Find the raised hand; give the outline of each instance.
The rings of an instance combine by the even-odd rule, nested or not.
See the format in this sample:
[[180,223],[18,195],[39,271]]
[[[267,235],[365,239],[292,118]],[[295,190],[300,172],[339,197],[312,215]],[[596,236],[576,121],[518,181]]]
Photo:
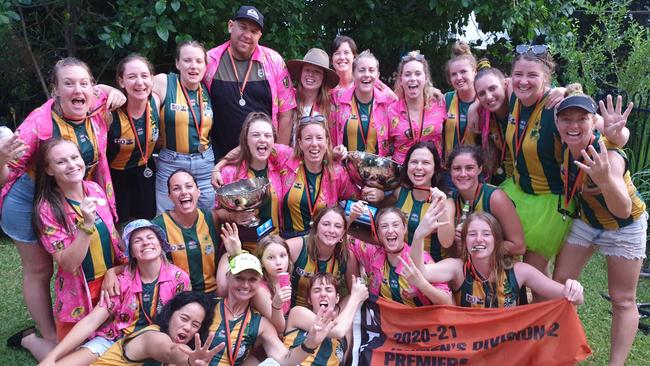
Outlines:
[[368,289],[363,278],[358,278],[352,274],[352,286],[350,294],[351,298],[356,299],[359,303],[364,301],[369,297]]
[[445,201],[435,197],[424,215],[420,217],[420,221],[414,235],[418,237],[424,237],[436,231],[441,227],[449,223],[446,217],[446,208]]
[[200,337],[198,333],[195,334],[195,346],[194,350],[189,350],[189,351],[185,348],[181,348],[188,356],[188,365],[193,366],[205,366],[209,365],[215,355],[219,352],[224,349],[226,343],[222,342],[213,348],[209,348],[214,338],[215,334],[214,332],[210,332],[206,341],[203,345],[201,342]]
[[560,103],[565,97],[566,88],[562,87],[557,87],[550,90],[547,98],[545,104],[545,108],[548,109],[552,109]]
[[97,205],[105,204],[105,200],[100,198],[92,197],[84,197],[80,204],[80,209],[83,219],[83,225],[88,228],[94,226]]
[[584,150],[581,151],[584,163],[575,160],[575,164],[587,174],[588,174],[594,183],[599,186],[602,184],[607,183],[610,178],[610,167],[608,153],[603,140],[599,140],[600,152],[596,152],[595,148],[591,144],[588,148],[589,154]]
[[220,236],[226,250],[229,255],[234,256],[238,254],[242,251],[241,246],[241,242],[238,235],[238,228],[236,224],[232,223],[226,223],[222,225]]
[[402,264],[402,268],[401,275],[405,277],[411,286],[419,289],[423,287],[427,282],[419,269],[415,265],[410,257],[407,257],[407,260],[405,260],[400,257],[400,260]]
[[337,323],[336,317],[337,315],[335,311],[331,308],[325,309],[320,307],[315,321],[312,325],[304,342],[305,347],[310,348],[317,348],[328,335],[330,331]]
[[613,99],[611,95],[608,95],[606,99],[607,105],[602,101],[599,101],[600,113],[603,119],[604,133],[605,136],[611,137],[619,135],[625,126],[629,115],[633,108],[633,102],[629,103],[625,111],[622,112],[622,98],[619,94],[616,99],[616,104],[613,103]]

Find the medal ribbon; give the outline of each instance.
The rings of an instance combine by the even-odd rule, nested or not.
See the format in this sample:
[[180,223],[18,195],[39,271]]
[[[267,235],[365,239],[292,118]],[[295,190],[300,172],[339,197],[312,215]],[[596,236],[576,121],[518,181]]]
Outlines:
[[514,136],[515,142],[515,151],[514,162],[516,162],[518,158],[520,151],[531,121],[536,121],[539,117],[540,119],[546,97],[546,94],[544,97],[539,99],[535,104],[535,108],[531,114],[530,118],[526,122],[523,132],[520,137],[520,127],[521,101],[517,98],[516,105],[516,111],[517,111],[515,119],[515,132]]
[[313,220],[314,215],[317,208],[317,203],[320,193],[322,185],[322,175],[319,183],[317,178],[317,188],[315,196],[312,202],[310,191],[310,187],[309,180],[307,176],[307,169],[303,164],[303,174],[306,187],[306,192],[308,200],[308,208],[310,215],[311,219]]
[[406,107],[407,111],[407,115],[409,122],[409,126],[411,130],[411,134],[415,144],[419,143],[422,137],[423,130],[424,116],[424,108],[422,108],[420,116],[420,123],[419,136],[416,137],[416,131],[412,123],[412,120],[410,116],[410,112],[408,106],[408,104]]
[[[479,183],[475,191],[473,198],[473,202],[470,208],[472,213],[478,203],[479,197],[480,199],[479,193],[483,185],[482,183]],[[461,216],[462,207],[461,203],[462,199],[460,192],[459,193],[455,203],[456,207],[456,217],[458,220]]]
[[153,325],[153,319],[155,318],[157,311],[157,307],[159,299],[159,283],[156,283],[152,296],[151,303],[149,310],[149,312],[144,308],[144,304],[142,296],[142,292],[138,292],[138,301],[144,315],[149,325]]
[[194,109],[191,104],[189,96],[187,90],[179,80],[178,82],[185,98],[189,109],[193,118],[195,127],[196,127],[198,133],[199,145],[201,144],[202,132],[202,117],[203,115],[202,110],[202,88],[200,84],[197,92],[197,96],[199,111],[199,119],[197,119]]
[[360,115],[356,97],[353,97],[351,108],[351,115],[355,115],[359,117],[358,122],[359,120],[359,133],[362,139],[364,146],[364,150],[369,150],[366,142],[369,134],[373,125],[372,102],[370,103],[368,120],[368,127],[367,131],[364,131],[361,117],[361,113]]
[[150,105],[148,102],[146,106],[145,119],[145,132],[144,130],[145,147],[144,151],[143,151],[134,122],[130,114],[126,111],[127,116],[134,134],[134,138],[136,142],[139,151],[140,151],[145,167],[148,162],[148,148],[149,146],[148,133],[151,126],[150,120],[151,116]]
[[463,132],[461,136],[460,125],[460,116],[461,112],[460,107],[460,99],[457,93],[453,96],[456,102],[456,109],[457,111],[455,117],[456,124],[455,122],[456,130],[456,136],[459,142],[459,145],[463,145],[467,135],[467,131],[468,129],[466,125],[464,129],[463,128]]
[[231,365],[236,365],[236,358],[242,342],[244,334],[242,333],[247,326],[250,319],[251,310],[250,309],[250,305],[246,308],[243,320],[237,335],[234,350],[232,346],[231,336],[231,332],[228,320],[225,315],[225,303],[224,305],[225,299],[221,301],[221,305],[220,309],[222,318],[224,322],[226,334],[225,333],[226,346],[227,354]]
[[[578,167],[578,172],[575,180],[573,186],[569,188],[570,184],[569,180],[570,176],[569,172],[570,164],[571,157],[570,152],[567,147],[566,154],[564,161],[565,174],[564,185],[564,195],[563,199],[564,203],[564,207],[567,211],[569,204],[577,192],[577,188],[581,186],[584,178],[584,171]],[[592,136],[588,145],[586,146],[592,145],[595,139],[595,136]],[[582,161],[581,157],[578,161]]]
[[231,63],[239,89],[240,99],[243,99],[243,94],[252,68],[252,64],[253,64],[252,58],[249,60],[247,69],[246,74],[245,74],[243,83],[240,83],[240,82],[236,65],[230,49],[229,47],[228,50],[229,58],[231,62]]

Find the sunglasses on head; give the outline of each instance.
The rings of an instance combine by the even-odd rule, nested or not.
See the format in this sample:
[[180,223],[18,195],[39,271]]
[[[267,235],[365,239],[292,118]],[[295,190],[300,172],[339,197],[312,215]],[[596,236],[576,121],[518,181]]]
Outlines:
[[323,123],[326,121],[324,116],[322,115],[317,115],[313,116],[304,116],[300,118],[299,123],[302,124],[310,123],[314,122],[319,123]]
[[521,55],[522,54],[531,53],[535,55],[543,55],[547,53],[549,48],[548,45],[529,45],[523,44],[521,45],[517,45],[515,50],[517,54]]
[[402,62],[406,62],[414,60],[421,62],[425,60],[425,59],[424,55],[417,53],[419,54],[412,55],[414,54],[408,54],[402,57],[401,60]]

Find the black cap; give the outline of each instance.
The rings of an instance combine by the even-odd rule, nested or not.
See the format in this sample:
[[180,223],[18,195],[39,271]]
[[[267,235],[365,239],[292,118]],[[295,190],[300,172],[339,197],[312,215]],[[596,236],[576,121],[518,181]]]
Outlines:
[[575,107],[580,108],[592,114],[596,114],[597,108],[595,103],[589,96],[583,95],[573,95],[568,97],[567,97],[558,105],[556,109],[556,113],[559,113],[569,108]]
[[244,19],[249,20],[253,22],[258,25],[262,30],[264,23],[264,16],[259,11],[256,7],[252,6],[244,5],[239,8],[235,14],[234,18],[235,20]]

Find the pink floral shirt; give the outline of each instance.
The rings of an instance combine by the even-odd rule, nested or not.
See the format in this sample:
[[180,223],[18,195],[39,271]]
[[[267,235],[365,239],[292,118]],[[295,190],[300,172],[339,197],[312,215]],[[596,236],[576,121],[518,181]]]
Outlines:
[[[9,174],[6,182],[0,191],[0,208],[5,197],[17,179],[34,169],[36,153],[41,143],[53,137],[52,107],[55,99],[50,99],[40,107],[31,112],[15,132],[28,148],[19,160],[9,164]],[[106,156],[108,128],[102,112],[90,118],[97,139],[98,159],[97,171],[91,179],[100,185],[105,192],[113,214],[117,218],[114,193],[109,168],[109,163]],[[91,110],[105,105],[107,95],[99,89],[95,89],[95,100]]]
[[[272,105],[272,120],[277,130],[278,127],[277,113],[285,112],[297,107],[295,94],[286,65],[280,54],[269,48],[258,45],[252,56],[252,60],[260,62],[266,75],[270,88],[273,102]],[[206,71],[203,82],[210,92],[212,81],[217,70],[223,53],[227,50],[230,45],[230,41],[227,42],[208,51],[208,62]]]
[[[57,321],[74,323],[87,315],[92,309],[90,294],[84,272],[81,266],[73,272],[68,272],[58,267],[55,279],[55,291],[56,299],[54,305],[54,315]],[[65,227],[57,223],[50,204],[46,202],[41,202],[37,209],[41,214],[44,230],[39,235],[39,241],[50,254],[62,251],[70,246],[74,240],[79,230],[75,225],[77,214],[70,205],[65,205],[65,212],[68,220],[71,224],[72,232],[68,232]],[[96,207],[97,215],[101,218],[110,233],[111,242],[115,256],[115,263],[124,263],[126,260],[119,235],[115,227],[112,212],[108,205],[98,205]],[[97,183],[89,181],[83,181],[83,188],[86,196],[91,197],[106,199],[106,195]]]
[[[120,291],[120,295],[111,297],[109,305],[105,300],[97,305],[107,309],[112,316],[109,319],[95,334],[95,336],[101,336],[105,338],[113,340],[123,335],[127,335],[124,331],[133,326],[138,319],[141,305],[139,300],[142,293],[142,283],[139,271],[136,266],[135,273],[132,273],[130,269],[126,269],[118,276],[118,280]],[[191,289],[190,280],[188,274],[181,269],[166,261],[163,261],[157,281],[158,291],[158,299],[156,303],[156,314],[158,314],[164,305],[169,301],[178,293]]]
[[424,119],[416,121],[410,121],[406,104],[404,100],[399,100],[389,106],[388,113],[390,121],[389,134],[390,145],[394,148],[392,157],[398,164],[403,164],[407,153],[410,148],[417,143],[423,141],[430,141],[434,143],[439,154],[442,154],[442,131],[444,122],[446,119],[446,110],[444,106],[440,106],[434,102],[430,109],[424,109]]

